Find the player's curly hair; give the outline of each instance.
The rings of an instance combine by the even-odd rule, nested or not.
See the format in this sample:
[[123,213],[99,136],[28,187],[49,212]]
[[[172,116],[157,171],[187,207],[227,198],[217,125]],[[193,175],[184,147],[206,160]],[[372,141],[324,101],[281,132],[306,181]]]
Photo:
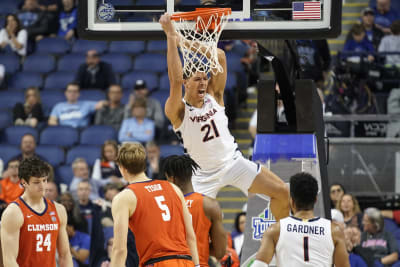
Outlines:
[[48,163],[36,157],[32,157],[32,158],[23,159],[19,166],[19,175],[20,179],[25,180],[28,184],[31,177],[41,178],[44,177],[48,177],[51,171]]
[[173,155],[166,158],[165,157],[164,164],[164,172],[167,176],[172,177],[173,177],[177,180],[179,184],[184,184],[190,181],[193,174],[196,170],[200,168],[199,166],[193,159],[186,155],[180,155],[182,156],[175,155]]
[[312,210],[314,206],[318,192],[318,184],[316,179],[309,173],[302,172],[294,175],[290,178],[290,195],[294,201],[296,206],[297,210]]

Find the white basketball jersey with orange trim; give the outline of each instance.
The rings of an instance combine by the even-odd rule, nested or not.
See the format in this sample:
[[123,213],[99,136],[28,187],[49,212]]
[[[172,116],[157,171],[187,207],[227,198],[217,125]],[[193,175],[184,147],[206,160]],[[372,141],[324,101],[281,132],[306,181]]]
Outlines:
[[277,266],[300,266],[331,267],[333,262],[334,245],[331,230],[331,221],[323,218],[316,218],[308,220],[304,220],[293,217],[287,217],[287,218],[280,220],[280,235],[276,247],[276,258]]
[[176,133],[181,140],[186,151],[190,156],[200,167],[202,171],[211,171],[216,170],[224,166],[228,161],[232,159],[237,148],[234,138],[231,134],[228,127],[228,119],[225,113],[225,107],[220,106],[211,95],[206,94],[203,107],[197,108],[190,105],[183,100],[185,104],[185,109],[184,118],[179,128],[174,129]]

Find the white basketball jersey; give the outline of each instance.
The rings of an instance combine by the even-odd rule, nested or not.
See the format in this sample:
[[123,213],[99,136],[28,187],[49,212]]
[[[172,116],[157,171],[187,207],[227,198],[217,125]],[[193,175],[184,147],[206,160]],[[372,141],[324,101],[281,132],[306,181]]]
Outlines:
[[334,245],[331,230],[331,221],[323,218],[316,218],[308,220],[304,220],[293,217],[287,217],[287,218],[280,220],[280,235],[276,246],[276,250],[275,254],[276,258],[277,266],[304,266],[327,267],[331,267],[333,262]]
[[220,106],[211,95],[206,94],[202,108],[197,108],[190,105],[183,100],[185,104],[185,109],[183,121],[179,128],[174,129],[176,133],[181,140],[186,151],[191,157],[200,167],[202,171],[212,171],[223,167],[225,163],[232,159],[237,148],[235,141],[228,128],[228,119],[225,113],[225,107]]

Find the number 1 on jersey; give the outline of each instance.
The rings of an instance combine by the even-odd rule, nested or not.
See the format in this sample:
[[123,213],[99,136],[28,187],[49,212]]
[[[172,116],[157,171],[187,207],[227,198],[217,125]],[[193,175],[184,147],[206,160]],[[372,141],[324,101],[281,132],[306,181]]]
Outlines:
[[160,195],[162,196],[159,196],[155,197],[155,199],[159,208],[163,211],[165,211],[161,213],[161,214],[164,221],[170,221],[171,217],[170,215],[170,211],[167,205],[163,203],[165,200],[164,196]]
[[304,261],[308,262],[309,260],[309,240],[308,236],[305,236],[303,239],[304,256]]

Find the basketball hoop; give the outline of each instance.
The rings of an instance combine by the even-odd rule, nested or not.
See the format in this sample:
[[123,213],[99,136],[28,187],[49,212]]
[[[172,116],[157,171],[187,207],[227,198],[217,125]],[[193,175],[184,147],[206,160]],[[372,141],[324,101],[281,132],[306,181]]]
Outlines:
[[219,72],[223,72],[223,69],[218,61],[217,44],[223,29],[228,21],[228,17],[232,13],[231,8],[196,8],[196,11],[176,13],[172,15],[171,18],[175,23],[175,28],[180,37],[179,42],[180,49],[182,53],[184,61],[183,71],[187,76],[191,76],[195,72],[204,72],[208,74],[210,72],[215,75]]

